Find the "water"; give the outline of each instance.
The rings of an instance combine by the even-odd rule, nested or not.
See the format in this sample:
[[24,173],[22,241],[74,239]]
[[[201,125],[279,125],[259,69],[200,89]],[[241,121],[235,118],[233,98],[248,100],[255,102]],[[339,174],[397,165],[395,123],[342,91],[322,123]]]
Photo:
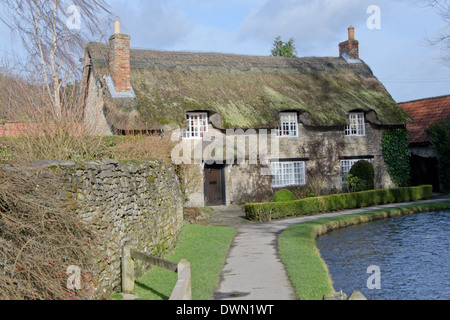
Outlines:
[[[324,260],[328,266],[335,290],[350,294],[355,290],[360,290],[367,299],[372,300],[450,300],[450,294],[450,211],[415,214],[372,222],[337,230],[317,238],[317,246]],[[380,271],[380,289],[368,289],[367,282],[371,286],[376,284],[374,278],[376,273],[367,273],[369,266],[378,266]]]

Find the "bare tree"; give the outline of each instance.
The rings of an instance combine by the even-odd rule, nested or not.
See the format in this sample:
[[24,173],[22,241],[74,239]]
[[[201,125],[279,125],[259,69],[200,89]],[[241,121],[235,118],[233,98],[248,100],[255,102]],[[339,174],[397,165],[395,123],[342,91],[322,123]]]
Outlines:
[[431,38],[427,37],[428,42],[433,45],[441,45],[444,50],[448,51],[448,54],[445,59],[450,65],[450,0],[423,0],[426,5],[434,8],[440,15],[443,19],[446,24],[443,30],[439,32],[438,36]]
[[2,10],[0,14],[0,18],[14,33],[18,34],[28,54],[28,60],[34,69],[30,70],[35,78],[39,80],[52,108],[52,115],[55,121],[63,121],[64,113],[64,91],[68,87],[73,86],[80,73],[81,66],[80,59],[83,55],[84,44],[87,38],[101,34],[101,13],[109,13],[105,0],[1,0]]

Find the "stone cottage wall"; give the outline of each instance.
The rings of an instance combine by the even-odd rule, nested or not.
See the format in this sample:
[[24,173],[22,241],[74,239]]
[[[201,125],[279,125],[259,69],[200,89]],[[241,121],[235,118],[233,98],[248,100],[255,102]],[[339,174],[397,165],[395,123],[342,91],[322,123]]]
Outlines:
[[[312,127],[300,123],[298,137],[276,138],[279,143],[279,152],[276,156],[279,160],[288,159],[292,160],[303,159],[306,163],[306,189],[309,183],[314,183],[314,175],[324,175],[327,183],[326,189],[330,192],[342,192],[342,183],[341,160],[348,159],[355,159],[359,157],[371,157],[375,172],[375,189],[390,188],[395,186],[392,182],[382,155],[382,135],[384,127],[366,122],[366,135],[361,137],[357,136],[345,136],[344,126],[334,127]],[[275,191],[271,186],[271,176],[261,176],[261,169],[260,165],[249,164],[248,157],[246,157],[246,162],[225,167],[226,192],[226,200],[227,204],[235,203],[239,204],[247,202],[263,201],[271,198],[270,194]],[[189,199],[188,206],[204,206],[204,190],[202,184],[192,191]],[[208,133],[224,137],[224,133],[214,128],[210,125]],[[267,146],[268,154],[275,155],[270,149],[272,139],[268,135]],[[248,151],[248,145],[255,142],[248,141],[258,141],[256,136],[254,140],[249,138],[246,142]],[[198,164],[199,174],[203,174],[201,168]]]
[[[113,160],[104,160],[78,164],[67,162],[46,161],[37,164],[42,167],[48,167],[61,174],[67,188],[67,193],[77,206],[77,211],[81,218],[93,225],[107,240],[101,249],[105,256],[99,257],[97,262],[99,273],[97,281],[98,286],[94,289],[107,296],[114,292],[121,292],[121,249],[125,243],[129,243],[136,249],[142,252],[160,256],[174,248],[183,225],[183,203],[181,191],[174,169],[171,165],[159,160],[152,160],[136,162],[121,162]],[[146,266],[136,263],[136,273],[141,275]]]
[[[86,85],[88,88],[88,94],[86,94],[85,105],[84,110],[83,127],[86,134],[103,136],[112,135],[113,133],[109,124],[105,116],[104,109],[103,90],[101,81],[98,78],[93,72],[90,72],[89,76],[86,76]],[[85,67],[85,73],[88,69]]]
[[[316,128],[306,126],[302,124],[299,125],[299,138],[288,138],[280,139],[280,158],[303,158],[308,159],[306,167],[310,174],[314,172],[314,168],[318,167],[325,167],[325,172],[329,179],[330,183],[330,189],[340,190],[342,188],[341,181],[341,167],[340,160],[347,158],[351,158],[369,156],[373,157],[372,161],[375,171],[375,188],[379,189],[386,188],[390,188],[395,186],[392,182],[387,171],[387,167],[384,161],[382,153],[382,135],[385,128],[370,123],[366,123],[366,132],[365,136],[345,136],[343,127]],[[319,149],[313,148],[316,143]]]

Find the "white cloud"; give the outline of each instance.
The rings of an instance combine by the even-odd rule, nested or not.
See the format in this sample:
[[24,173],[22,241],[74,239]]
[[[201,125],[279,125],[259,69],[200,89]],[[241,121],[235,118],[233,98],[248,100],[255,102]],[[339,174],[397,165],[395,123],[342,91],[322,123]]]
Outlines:
[[273,41],[277,35],[287,39],[291,37],[295,38],[299,51],[307,55],[312,52],[311,48],[322,46],[327,43],[334,43],[336,46],[338,41],[345,40],[346,32],[346,27],[365,21],[366,17],[366,7],[361,1],[355,0],[336,1],[332,0],[300,1],[302,2],[292,0],[286,1],[269,0],[262,9],[254,12],[243,22],[240,34],[240,38],[244,41],[249,38],[257,38],[263,41]]
[[[299,56],[338,56],[338,43],[347,39],[347,26],[352,25],[356,27],[356,37],[360,42],[361,58],[371,66],[376,76],[382,80],[395,99],[404,100],[447,93],[445,82],[432,82],[428,80],[450,78],[450,69],[444,67],[441,62],[435,59],[439,51],[426,45],[424,39],[425,35],[438,31],[442,24],[440,17],[431,10],[417,5],[421,0],[414,1],[408,0],[313,0],[309,1],[287,0],[235,0],[221,1],[199,0],[133,0],[133,2],[115,0],[112,7],[122,18],[125,32],[132,36],[132,46],[154,49],[201,51],[208,51],[260,55],[269,55],[275,36],[281,36],[285,41],[291,37],[295,38]],[[369,16],[366,9],[373,3],[381,8],[381,30],[369,30],[365,24]],[[393,81],[392,80],[426,80],[428,81]]]
[[159,49],[171,46],[188,35],[195,24],[189,17],[166,0],[144,0],[122,1],[116,0],[111,3],[111,7],[114,13],[112,13],[122,20],[122,32],[129,34],[132,38],[133,46],[152,49]]
[[[132,47],[153,49],[172,50],[207,51],[259,55],[269,55],[275,36],[281,36],[286,42],[291,36],[296,40],[297,50],[300,56],[338,56],[338,43],[347,39],[347,26],[352,25],[356,26],[356,37],[360,42],[361,58],[371,66],[376,76],[383,80],[429,80],[450,78],[450,69],[445,67],[442,62],[436,59],[440,54],[439,48],[427,46],[424,35],[432,35],[443,27],[443,19],[431,9],[418,6],[424,0],[250,0],[112,0],[108,1],[114,17],[122,20],[122,31],[130,35]],[[396,99],[403,100],[448,93],[448,82],[404,82],[386,81],[385,85]],[[365,24],[368,18],[367,7],[374,4],[381,8],[381,30],[369,30]],[[13,42],[19,48],[21,43],[10,41],[9,29],[0,28],[0,55],[5,50],[10,50]],[[112,23],[108,28],[106,40],[113,29]]]

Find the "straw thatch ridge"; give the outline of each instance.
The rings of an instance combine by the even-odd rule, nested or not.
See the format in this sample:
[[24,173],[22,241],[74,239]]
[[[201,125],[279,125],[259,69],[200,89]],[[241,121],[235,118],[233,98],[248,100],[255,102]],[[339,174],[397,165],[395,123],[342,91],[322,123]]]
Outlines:
[[[368,121],[384,125],[400,125],[410,122],[410,118],[397,104],[365,63],[348,63],[342,58],[322,57],[289,58],[265,56],[252,56],[216,53],[176,52],[149,50],[131,50],[131,83],[136,95],[136,99],[106,99],[106,112],[108,119],[116,128],[129,130],[158,129],[167,124],[176,124],[185,126],[185,112],[199,110],[206,111],[215,116],[213,123],[217,128],[273,128],[279,125],[279,112],[293,110],[299,112],[302,123],[314,126],[336,126],[348,124],[348,112],[355,110],[362,110],[368,113]],[[91,43],[86,46],[96,77],[103,81],[103,76],[108,74],[108,58],[109,46],[101,43]]]

